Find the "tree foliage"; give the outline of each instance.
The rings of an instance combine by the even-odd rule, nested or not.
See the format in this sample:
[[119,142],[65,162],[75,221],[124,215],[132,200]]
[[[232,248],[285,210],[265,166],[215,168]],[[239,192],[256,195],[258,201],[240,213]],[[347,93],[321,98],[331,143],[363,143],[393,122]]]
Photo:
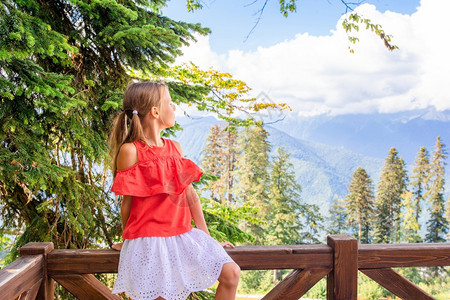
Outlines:
[[[131,79],[163,79],[167,81],[174,102],[192,104],[201,110],[208,110],[227,117],[230,122],[248,124],[227,114],[239,106],[225,106],[224,99],[250,99],[241,110],[265,109],[245,94],[250,90],[244,83],[233,79],[230,74],[222,73],[213,70],[203,71],[193,66],[169,67],[181,52],[180,47],[194,40],[193,33],[206,34],[210,31],[200,25],[176,21],[158,14],[167,1],[82,1],[78,0],[41,2],[3,0],[0,4],[0,117],[2,121],[0,129],[0,206],[3,223],[0,235],[7,233],[20,234],[20,239],[15,243],[16,249],[28,241],[53,241],[56,247],[83,248],[111,244],[121,235],[117,200],[108,192],[111,182],[106,167],[109,161],[106,141],[112,118],[121,107],[123,92]],[[220,97],[213,96],[220,90]]]
[[202,166],[205,172],[206,172],[217,177],[208,183],[205,187],[211,194],[211,198],[219,202],[226,203],[230,203],[235,202],[235,198],[233,186],[235,182],[235,170],[238,156],[237,141],[237,131],[235,126],[228,125],[224,130],[222,126],[217,124],[211,127],[210,132],[206,139],[206,144],[202,153]]
[[417,211],[415,206],[415,202],[413,196],[413,192],[409,191],[405,191],[402,197],[403,208],[401,214],[402,223],[401,230],[401,241],[411,243],[418,243],[423,241],[419,234],[420,226],[417,218],[416,220],[416,213]]
[[402,196],[407,188],[407,176],[405,168],[405,164],[402,158],[398,156],[398,152],[395,148],[391,148],[385,161],[379,183],[376,198],[376,214],[374,240],[378,243],[391,243],[399,240],[400,228],[400,215],[402,204]]
[[272,245],[295,244],[300,243],[300,233],[303,227],[300,219],[300,215],[305,206],[301,204],[300,194],[302,189],[297,182],[293,168],[293,164],[289,160],[290,155],[286,152],[285,148],[281,147],[276,149],[276,153],[271,166],[270,178],[269,199],[270,209],[266,217],[268,223],[266,231],[267,244]]
[[[345,9],[345,13],[348,13],[346,17],[342,22],[342,26],[348,35],[348,39],[350,43],[355,44],[359,42],[359,38],[349,34],[352,32],[358,32],[361,24],[365,30],[369,30],[380,38],[387,49],[391,51],[399,48],[392,43],[392,35],[386,34],[382,27],[382,25],[374,23],[368,18],[358,13],[354,12],[354,9],[360,5],[364,1],[348,2],[350,1],[339,0]],[[288,17],[288,15],[297,11],[297,4],[298,0],[280,0],[279,3],[280,12],[284,17]],[[256,0],[251,5],[259,5],[259,8],[255,14],[257,17],[254,25],[249,32],[246,39],[250,36],[261,20],[265,9],[269,1],[270,0],[264,0],[260,1]],[[203,8],[202,1],[198,0],[187,0],[187,7],[188,11],[193,11]],[[354,49],[349,46],[350,53],[354,53]]]
[[413,200],[416,208],[415,215],[415,219],[418,224],[419,221],[419,217],[422,210],[421,207],[425,201],[425,197],[428,193],[428,186],[430,166],[429,163],[429,154],[425,147],[421,147],[416,159],[414,167],[412,171],[412,175],[410,178],[410,182]]
[[340,198],[335,195],[333,198],[329,211],[329,220],[327,228],[327,233],[331,235],[338,234],[346,234],[348,226],[347,225],[347,220],[348,218],[345,206],[345,200]]
[[[260,123],[256,125],[245,127],[242,131],[238,138],[239,152],[239,156],[237,162],[237,170],[236,172],[237,182],[235,186],[235,190],[237,201],[243,203],[247,203],[259,209],[257,215],[261,220],[266,220],[265,216],[267,215],[269,207],[268,198],[268,188],[270,183],[269,170],[269,157],[270,145],[268,141],[268,133]],[[261,226],[250,225],[249,229],[257,238],[256,243],[263,244],[264,230]]]
[[2,162],[0,172],[2,213],[4,229],[23,229],[17,248],[28,241],[53,241],[57,247],[84,248],[100,241],[111,244],[116,236],[117,213],[114,209],[115,202],[107,192],[108,181],[102,166],[107,156],[106,139],[112,116],[121,103],[122,92],[130,78],[127,70],[134,68],[156,73],[180,54],[180,46],[193,39],[193,32],[204,34],[209,31],[196,24],[177,22],[156,13],[165,1],[144,2],[122,1],[85,2],[76,0],[42,2],[5,0],[0,3],[0,29],[2,33],[0,46],[1,136],[0,158]]
[[216,124],[210,128],[210,132],[206,139],[206,144],[202,152],[202,170],[207,173],[215,177],[216,180],[211,181],[206,187],[207,190],[209,190],[211,194],[210,198],[214,200],[219,202],[223,202],[223,197],[219,191],[223,190],[224,181],[222,178],[222,171],[224,167],[225,163],[224,159],[223,142],[223,132],[219,125]]
[[439,136],[437,138],[430,168],[429,178],[430,186],[428,197],[430,204],[430,217],[427,223],[427,228],[426,241],[431,242],[446,242],[446,235],[449,230],[449,224],[444,215],[445,213],[444,187],[445,183],[445,169],[447,154],[445,147]]
[[371,231],[373,219],[374,195],[372,181],[365,170],[361,167],[358,167],[354,174],[349,187],[349,193],[346,198],[346,209],[348,217],[348,225],[356,232],[358,239],[361,243],[368,243],[372,240],[369,235]]

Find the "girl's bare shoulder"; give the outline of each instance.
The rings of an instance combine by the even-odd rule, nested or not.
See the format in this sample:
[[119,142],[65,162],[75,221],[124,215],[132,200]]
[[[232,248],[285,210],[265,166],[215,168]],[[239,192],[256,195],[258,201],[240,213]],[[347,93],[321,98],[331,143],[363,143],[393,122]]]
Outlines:
[[183,152],[181,146],[177,141],[171,140],[180,154],[182,156],[183,156]]
[[132,166],[138,162],[137,150],[135,145],[133,144],[135,143],[124,143],[121,147],[119,151],[119,153],[117,157],[117,169],[120,170],[126,169]]

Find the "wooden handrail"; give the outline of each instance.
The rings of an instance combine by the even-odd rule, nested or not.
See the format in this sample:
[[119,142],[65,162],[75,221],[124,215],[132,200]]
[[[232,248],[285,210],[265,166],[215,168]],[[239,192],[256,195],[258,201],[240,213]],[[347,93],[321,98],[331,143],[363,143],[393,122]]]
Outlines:
[[44,258],[40,255],[35,255],[31,256],[27,256],[21,257],[10,264],[1,270],[0,271],[0,291],[1,299],[15,299],[20,296],[23,292],[32,288],[37,284],[38,288],[43,279],[44,269]]
[[411,243],[409,244],[363,244],[359,245],[358,256],[358,269],[381,268],[404,267],[422,267],[445,266],[450,266],[450,257],[449,253],[450,249],[450,243],[428,243],[418,244]]
[[[264,299],[298,299],[305,293],[320,279],[327,275],[327,289],[328,299],[356,299],[357,291],[357,271],[359,270],[398,296],[417,299],[434,299],[390,268],[397,267],[409,267],[450,266],[450,243],[432,244],[381,244],[359,245],[353,237],[341,235],[327,237],[327,245],[242,246],[226,250],[229,254],[243,270],[294,269],[292,273],[272,290]],[[27,299],[45,299],[53,299],[54,279],[75,295],[81,299],[87,299],[91,296],[101,299],[118,299],[91,274],[98,273],[117,273],[120,251],[96,249],[92,250],[53,249],[53,243],[31,243],[21,248],[21,257],[0,271],[0,291],[1,299],[14,299],[21,295],[27,295]]]

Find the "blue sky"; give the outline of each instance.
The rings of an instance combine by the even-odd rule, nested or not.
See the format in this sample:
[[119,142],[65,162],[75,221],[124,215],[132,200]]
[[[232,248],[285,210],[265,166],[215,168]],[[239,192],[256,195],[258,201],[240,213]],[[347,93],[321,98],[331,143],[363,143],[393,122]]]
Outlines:
[[[225,53],[230,50],[235,49],[246,51],[252,51],[260,47],[266,47],[276,44],[285,40],[294,38],[296,34],[307,32],[311,35],[329,35],[331,30],[335,29],[339,19],[347,10],[340,0],[299,0],[297,6],[297,12],[291,13],[287,18],[283,17],[279,11],[279,2],[274,0],[268,2],[259,23],[246,40],[257,19],[258,11],[263,6],[264,0],[203,0],[203,9],[192,12],[188,12],[185,5],[185,1],[169,1],[167,5],[163,10],[164,14],[174,19],[196,23],[198,22],[212,30],[210,37],[210,43],[212,50],[219,54]],[[420,0],[369,0],[361,2],[375,5],[378,11],[383,13],[387,10],[404,14],[412,14],[420,4]],[[347,2],[357,2],[353,0]]]
[[[256,18],[255,14],[264,0],[257,0],[252,6],[244,6],[251,1],[222,0],[206,1],[203,9],[192,13],[187,12],[183,1],[170,2],[163,12],[170,17],[190,22],[199,22],[212,30],[211,35],[197,37],[198,41],[182,49],[184,55],[177,59],[177,64],[192,62],[204,69],[211,68],[232,74],[234,78],[245,81],[251,88],[255,98],[262,93],[275,102],[287,102],[298,115],[392,113],[419,110],[445,111],[450,109],[450,37],[449,0],[369,0],[354,9],[358,14],[370,19],[376,24],[381,24],[386,33],[393,36],[392,42],[400,48],[391,52],[386,49],[379,37],[367,30],[361,30],[355,34],[360,40],[356,45],[350,44],[347,33],[342,28],[342,21],[346,18],[345,9],[340,0],[301,0],[297,12],[285,18],[279,12],[278,1],[272,0],[266,8],[261,21],[247,41],[243,41],[252,28]],[[349,47],[356,51],[350,54]]]

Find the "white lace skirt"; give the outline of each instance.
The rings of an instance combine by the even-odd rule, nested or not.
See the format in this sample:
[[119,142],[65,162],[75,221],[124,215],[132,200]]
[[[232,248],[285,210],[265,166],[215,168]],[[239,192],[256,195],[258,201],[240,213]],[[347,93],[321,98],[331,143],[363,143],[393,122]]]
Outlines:
[[168,237],[147,237],[125,240],[121,251],[118,272],[118,277],[113,289],[113,293],[119,293],[124,292],[133,299],[154,299],[160,296],[167,300],[175,300],[186,299],[191,292],[203,290],[212,285],[218,278],[221,272],[223,264],[233,261],[219,243],[201,230],[195,228],[190,231],[180,235]]

